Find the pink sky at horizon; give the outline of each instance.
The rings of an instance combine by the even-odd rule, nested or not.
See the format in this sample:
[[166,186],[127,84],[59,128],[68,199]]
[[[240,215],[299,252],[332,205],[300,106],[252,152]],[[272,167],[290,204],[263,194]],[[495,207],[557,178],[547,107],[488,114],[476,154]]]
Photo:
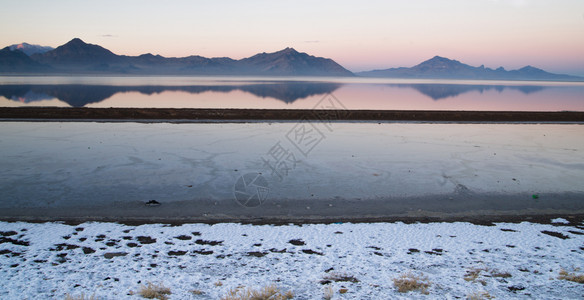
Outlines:
[[273,52],[289,47],[312,55],[330,58],[352,71],[358,71],[413,66],[436,55],[458,60],[473,66],[484,65],[491,68],[502,66],[509,70],[531,65],[551,72],[584,75],[584,0],[551,1],[547,0],[510,0],[370,1],[364,5],[354,1],[285,2],[273,1],[195,1],[177,0],[170,5],[159,1],[102,1],[96,2],[23,0],[3,2],[0,14],[0,26],[6,30],[0,37],[0,47],[23,42],[57,47],[78,36],[87,43],[97,44],[121,55],[159,54],[166,57],[179,57],[194,55],[240,59],[262,52]]

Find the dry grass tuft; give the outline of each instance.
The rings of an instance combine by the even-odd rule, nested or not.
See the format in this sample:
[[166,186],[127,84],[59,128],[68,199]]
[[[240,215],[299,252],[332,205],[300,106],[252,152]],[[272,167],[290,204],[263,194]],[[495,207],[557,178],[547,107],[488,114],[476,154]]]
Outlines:
[[218,287],[223,285],[224,284],[220,281],[218,281],[213,284]]
[[147,286],[141,285],[138,294],[145,298],[150,299],[168,300],[168,295],[172,294],[170,288],[168,288],[161,284],[154,284],[150,282],[148,282]]
[[488,283],[483,279],[479,280],[477,280],[481,274],[481,272],[488,273],[483,276],[487,277],[504,278],[509,278],[513,276],[510,273],[506,272],[502,272],[496,269],[482,268],[472,268],[468,270],[467,269],[466,273],[463,278],[465,281],[478,282],[484,286]]
[[334,292],[333,287],[330,285],[325,285],[323,293],[324,291],[323,299],[326,300],[331,300],[333,298]]
[[91,296],[86,297],[85,294],[82,293],[81,295],[77,296],[73,296],[69,294],[66,294],[65,296],[65,300],[95,300],[99,299],[94,294]]
[[467,299],[470,300],[485,300],[494,299],[494,297],[489,294],[490,293],[483,291],[479,291],[481,292],[475,292],[468,295],[467,294]]
[[466,281],[470,281],[474,282],[479,276],[482,271],[486,271],[488,269],[482,268],[474,268],[467,270],[466,273],[463,278]]
[[506,272],[501,272],[497,270],[491,270],[490,274],[491,274],[492,277],[505,278],[509,278],[513,276],[510,273]]
[[423,294],[429,294],[428,289],[431,284],[427,277],[422,274],[419,276],[415,275],[410,272],[401,275],[397,278],[393,279],[394,286],[398,289],[398,292],[402,293],[406,293],[412,291],[417,291]]
[[255,290],[251,288],[243,289],[243,287],[240,287],[230,290],[227,295],[221,297],[221,300],[281,300],[292,299],[294,296],[293,292],[289,291],[282,293],[276,285],[272,284],[264,287],[259,290]]
[[[563,269],[561,269],[559,273],[558,279],[563,280],[570,281],[578,283],[584,283],[584,274],[578,274],[574,272],[569,272]],[[578,269],[574,270],[577,271]]]
[[190,291],[191,294],[196,295],[200,295],[204,294],[204,292],[200,290],[196,289],[194,289]]

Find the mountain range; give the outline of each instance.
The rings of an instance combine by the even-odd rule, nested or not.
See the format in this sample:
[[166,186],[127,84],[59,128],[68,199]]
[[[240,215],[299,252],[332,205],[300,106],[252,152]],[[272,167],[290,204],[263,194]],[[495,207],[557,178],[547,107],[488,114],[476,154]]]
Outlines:
[[576,76],[550,73],[538,68],[527,66],[517,70],[506,71],[502,66],[496,69],[486,68],[482,65],[478,67],[474,67],[455,60],[437,56],[430,59],[410,68],[404,67],[362,72],[357,73],[357,75],[365,77],[402,78],[431,79],[463,79],[486,80],[554,80],[579,81],[584,80],[584,78]]
[[512,80],[537,80],[584,81],[583,77],[551,73],[528,65],[520,69],[507,71],[502,67],[495,69],[471,66],[452,59],[436,56],[413,67],[402,67],[353,73],[329,58],[317,57],[288,48],[272,53],[260,53],[250,57],[237,60],[226,57],[210,58],[195,55],[178,58],[169,58],[149,53],[137,56],[118,55],[100,46],[86,43],[77,37],[54,49],[47,47],[24,43],[10,46],[0,50],[0,73],[8,74],[23,73],[58,74],[117,74],[140,75],[222,75],[267,76],[353,76],[394,78]]
[[19,50],[29,56],[35,54],[40,53],[44,53],[53,50],[54,48],[48,46],[34,45],[26,43],[19,43],[21,44],[16,44],[9,46],[10,51],[11,50]]
[[354,76],[352,72],[330,59],[313,56],[299,52],[292,48],[288,48],[272,53],[263,53],[239,60],[228,58],[207,58],[195,55],[181,58],[168,58],[148,53],[138,56],[130,56],[118,55],[98,45],[88,44],[76,38],[67,43],[52,50],[44,52],[38,52],[25,57],[21,55],[17,57],[19,50],[12,50],[8,47],[0,50],[0,72],[31,72],[100,74],[175,75],[255,75],[278,76]]

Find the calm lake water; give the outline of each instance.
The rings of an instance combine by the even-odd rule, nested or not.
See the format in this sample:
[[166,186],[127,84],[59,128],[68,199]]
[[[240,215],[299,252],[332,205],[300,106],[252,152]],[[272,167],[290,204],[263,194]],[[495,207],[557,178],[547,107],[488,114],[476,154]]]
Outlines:
[[[5,121],[0,125],[0,218],[73,218],[85,221],[93,218],[113,220],[144,218],[151,220],[241,220],[257,218],[288,220],[307,218],[354,218],[420,216],[484,216],[502,214],[584,214],[584,126],[576,124],[483,124],[353,123],[298,123],[197,123],[19,122]],[[302,143],[295,134],[303,125],[319,130],[319,138],[313,143]],[[162,205],[150,208],[144,204],[154,199]]]
[[584,111],[584,83],[563,82],[515,81],[413,80],[357,78],[289,78],[219,77],[34,77],[0,77],[0,107],[27,106],[98,107],[179,108],[253,108],[276,109],[313,109],[325,95],[332,94],[338,101],[339,108],[353,109],[408,110],[477,110],[500,111]]

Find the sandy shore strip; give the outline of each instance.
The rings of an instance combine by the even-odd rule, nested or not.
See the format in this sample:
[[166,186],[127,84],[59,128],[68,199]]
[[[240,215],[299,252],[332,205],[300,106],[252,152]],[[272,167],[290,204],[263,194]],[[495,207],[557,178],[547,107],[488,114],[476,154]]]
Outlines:
[[177,122],[236,120],[249,121],[260,120],[314,120],[327,122],[332,121],[410,121],[433,122],[557,122],[579,123],[584,122],[584,112],[563,111],[557,112],[492,111],[434,111],[412,110],[346,110],[324,109],[313,110],[305,109],[189,109],[159,108],[70,108],[48,107],[1,107],[0,112],[0,119],[15,120],[140,120],[148,121],[163,120],[173,120]]
[[[74,225],[51,223],[0,222],[0,299],[63,299],[70,297],[93,296],[98,299],[141,299],[149,284],[170,299],[226,299],[231,294],[240,294],[250,289],[258,291],[270,286],[272,291],[298,299],[532,299],[581,299],[584,294],[584,254],[584,225],[581,219],[556,218],[545,224],[528,223],[498,223],[491,226],[474,225],[469,223],[398,223],[353,224],[349,223],[275,226],[226,223],[213,225],[189,224],[174,226],[159,224],[132,226],[113,223],[85,223]],[[411,282],[412,290],[405,289]]]

